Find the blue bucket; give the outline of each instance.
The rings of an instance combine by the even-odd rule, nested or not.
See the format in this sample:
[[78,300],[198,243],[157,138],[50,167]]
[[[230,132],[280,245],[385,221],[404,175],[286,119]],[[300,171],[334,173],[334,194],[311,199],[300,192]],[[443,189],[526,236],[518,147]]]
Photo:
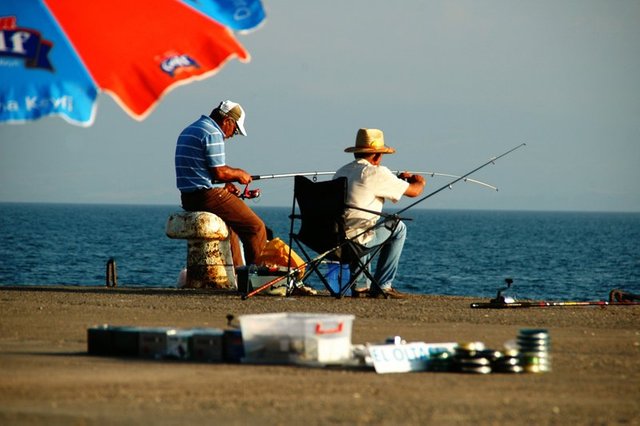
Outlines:
[[[350,278],[350,269],[348,264],[343,264],[341,265],[337,262],[327,262],[327,272],[325,276],[333,292],[339,293],[342,286],[347,284]],[[342,269],[342,275],[340,278],[339,273],[340,269]]]

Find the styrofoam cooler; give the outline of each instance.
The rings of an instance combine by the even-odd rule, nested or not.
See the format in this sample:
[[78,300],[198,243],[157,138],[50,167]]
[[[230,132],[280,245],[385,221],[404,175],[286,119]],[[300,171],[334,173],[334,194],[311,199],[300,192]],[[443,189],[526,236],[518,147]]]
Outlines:
[[243,361],[249,363],[308,363],[337,364],[351,359],[351,337],[354,315],[301,313],[272,313],[266,314],[243,315],[239,317],[242,333],[245,356]]

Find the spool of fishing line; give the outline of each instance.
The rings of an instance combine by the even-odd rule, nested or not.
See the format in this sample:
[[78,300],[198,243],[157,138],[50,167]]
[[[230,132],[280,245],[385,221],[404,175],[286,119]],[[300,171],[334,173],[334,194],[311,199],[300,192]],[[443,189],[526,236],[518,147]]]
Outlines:
[[506,348],[501,352],[499,352],[500,356],[497,356],[492,363],[492,371],[499,373],[521,373],[524,371],[520,361],[519,352],[517,349],[512,349]]
[[489,357],[492,351],[485,349],[484,343],[480,342],[464,342],[458,344],[455,351],[454,358],[454,365],[455,371],[466,373],[483,374],[487,374],[491,373],[491,361]]
[[521,329],[516,340],[519,351],[519,356],[522,367],[525,372],[534,373],[542,373],[551,371],[551,357],[550,353],[551,343],[550,337],[546,329]]

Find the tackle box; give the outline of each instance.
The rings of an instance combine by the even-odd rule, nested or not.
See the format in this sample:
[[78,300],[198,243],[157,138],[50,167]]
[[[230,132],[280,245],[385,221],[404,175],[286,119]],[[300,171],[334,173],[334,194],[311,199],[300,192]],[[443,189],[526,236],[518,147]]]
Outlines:
[[[281,266],[275,267],[257,266],[253,265],[249,267],[245,266],[236,268],[238,291],[242,294],[246,294],[253,290],[258,288],[269,282],[286,275],[288,271],[286,267]],[[287,279],[283,278],[275,283],[274,285],[278,286],[285,285]]]

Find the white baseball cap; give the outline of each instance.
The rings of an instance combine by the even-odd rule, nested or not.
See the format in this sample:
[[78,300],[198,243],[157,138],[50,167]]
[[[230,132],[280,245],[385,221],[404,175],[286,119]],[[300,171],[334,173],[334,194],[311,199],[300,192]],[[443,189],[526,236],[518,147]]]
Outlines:
[[233,119],[236,122],[238,130],[241,135],[245,136],[247,135],[246,131],[244,127],[244,122],[246,114],[240,104],[234,102],[229,100],[224,100],[226,101],[221,102],[218,108],[221,112]]

